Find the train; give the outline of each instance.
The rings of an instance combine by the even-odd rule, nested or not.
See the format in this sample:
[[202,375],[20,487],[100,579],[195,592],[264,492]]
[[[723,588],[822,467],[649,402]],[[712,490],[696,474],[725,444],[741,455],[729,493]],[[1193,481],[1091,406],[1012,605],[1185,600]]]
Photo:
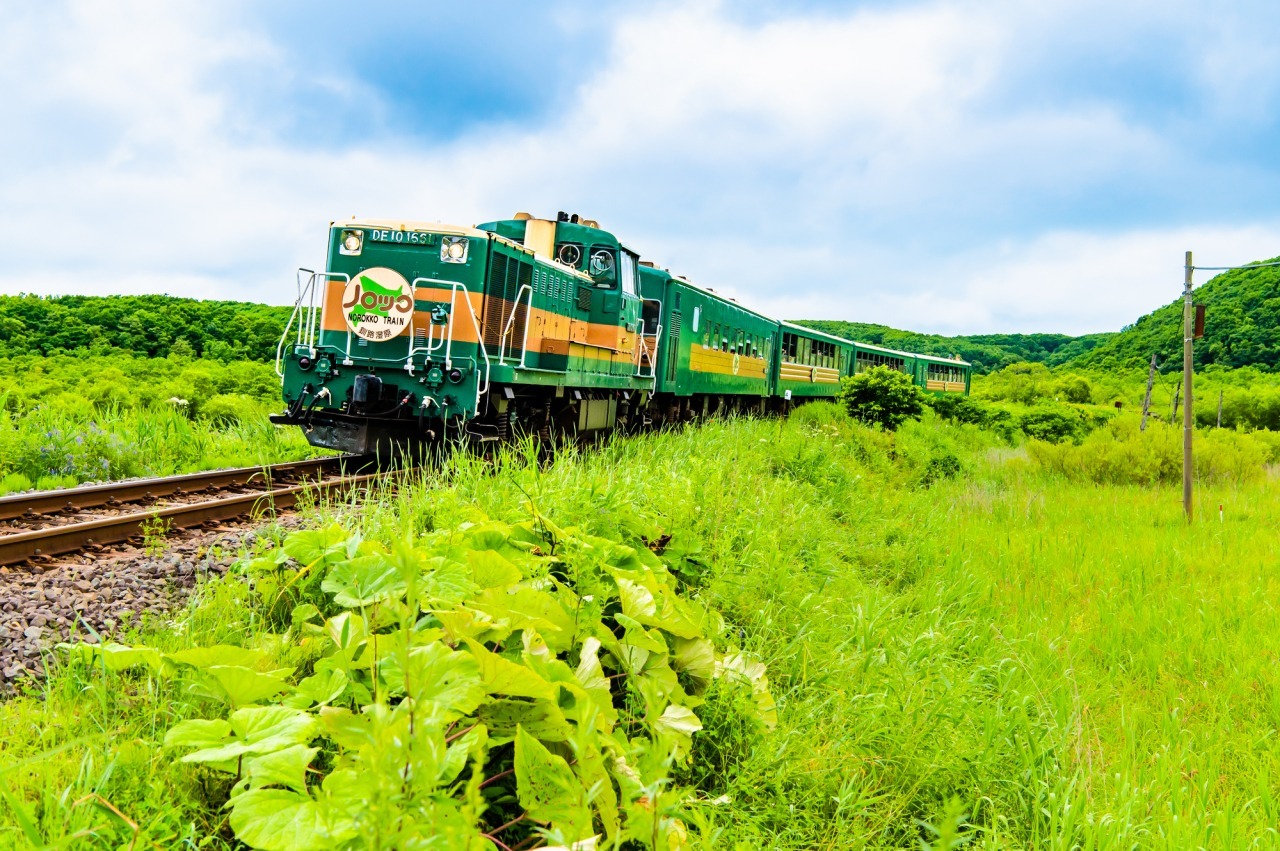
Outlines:
[[312,445],[357,454],[393,451],[408,444],[453,441],[501,442],[523,433],[550,439],[666,426],[730,412],[766,414],[808,401],[836,397],[842,378],[878,365],[901,370],[929,394],[969,394],[972,366],[963,360],[904,352],[850,340],[767,316],[646,260],[595,221],[561,212],[552,220],[525,214],[472,226],[362,218],[330,224],[325,270],[298,269],[296,303],[277,349],[276,364],[286,410],[271,421],[301,427]]

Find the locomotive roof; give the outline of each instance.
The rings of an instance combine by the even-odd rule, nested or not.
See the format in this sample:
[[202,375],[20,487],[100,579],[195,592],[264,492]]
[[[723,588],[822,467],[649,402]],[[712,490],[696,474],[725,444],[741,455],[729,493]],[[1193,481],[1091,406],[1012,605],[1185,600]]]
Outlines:
[[354,226],[376,228],[391,230],[404,230],[427,231],[455,235],[473,237],[486,237],[491,234],[472,227],[439,222],[428,222],[399,219],[382,219],[353,217],[350,221],[337,221],[331,222],[331,227],[350,227]]

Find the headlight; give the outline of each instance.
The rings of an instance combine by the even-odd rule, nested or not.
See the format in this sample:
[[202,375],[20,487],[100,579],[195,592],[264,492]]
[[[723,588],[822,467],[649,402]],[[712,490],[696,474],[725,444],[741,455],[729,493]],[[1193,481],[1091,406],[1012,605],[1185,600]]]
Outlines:
[[363,238],[363,231],[359,230],[343,230],[341,234],[339,253],[345,255],[357,255],[361,253]]
[[455,236],[443,238],[441,245],[441,261],[452,263],[466,263],[469,244],[467,238]]

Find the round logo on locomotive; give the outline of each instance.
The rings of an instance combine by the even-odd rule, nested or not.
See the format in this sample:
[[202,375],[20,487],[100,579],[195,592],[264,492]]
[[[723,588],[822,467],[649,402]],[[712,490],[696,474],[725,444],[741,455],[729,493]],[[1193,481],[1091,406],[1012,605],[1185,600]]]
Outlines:
[[357,336],[370,341],[386,341],[398,336],[409,327],[414,309],[413,291],[404,277],[394,270],[383,267],[375,267],[363,271],[352,277],[345,289],[342,302],[343,315],[349,327]]

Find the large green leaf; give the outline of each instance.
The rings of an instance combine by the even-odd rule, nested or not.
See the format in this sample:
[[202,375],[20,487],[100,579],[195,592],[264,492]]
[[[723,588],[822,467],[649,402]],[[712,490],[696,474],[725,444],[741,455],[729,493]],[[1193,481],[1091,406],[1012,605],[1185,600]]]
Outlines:
[[350,536],[340,525],[334,523],[320,529],[297,531],[290,534],[283,544],[283,551],[303,566],[335,561],[345,558],[347,542]]
[[367,718],[348,709],[335,707],[323,707],[320,711],[320,720],[329,739],[342,748],[349,750],[356,750],[371,743],[371,731]]
[[576,761],[573,767],[583,787],[587,789],[591,804],[599,815],[607,836],[612,837],[617,833],[619,826],[618,804],[616,791],[606,769],[603,756],[599,748],[592,742],[575,747]]
[[325,624],[325,630],[334,644],[348,656],[353,656],[358,650],[360,645],[368,638],[369,632],[365,621],[359,614],[351,612],[342,612],[328,619]]
[[597,656],[602,643],[596,637],[589,637],[583,642],[580,652],[580,661],[575,673],[576,678],[600,709],[612,712],[612,695],[608,681]]
[[427,560],[418,580],[418,592],[420,604],[423,608],[442,607],[457,605],[472,596],[476,589],[471,570],[466,565],[452,559],[432,558]]
[[674,704],[667,706],[663,713],[654,723],[657,728],[670,733],[687,738],[696,732],[702,729],[702,725],[694,712],[687,707]]
[[205,669],[204,673],[215,681],[231,706],[238,707],[259,702],[285,691],[291,691],[293,687],[277,673],[260,673],[245,667],[230,665],[214,665]]
[[615,575],[624,614],[647,626],[658,627],[682,638],[696,638],[702,636],[698,626],[685,617],[676,604],[669,587],[659,584],[650,573],[644,573],[644,583]]
[[306,770],[318,752],[318,748],[294,745],[278,751],[247,758],[244,762],[244,771],[252,788],[260,788],[266,786],[284,786],[299,792],[306,792]]
[[472,639],[465,639],[465,642],[477,661],[482,682],[486,693],[555,700],[556,690],[552,685],[527,667],[510,661],[488,650]]
[[333,847],[319,805],[309,796],[292,791],[273,789],[257,789],[238,794],[231,801],[230,823],[238,838],[250,847],[264,851],[308,851]]
[[488,614],[496,620],[504,622],[514,630],[533,629],[538,631],[550,647],[557,652],[564,652],[571,646],[575,622],[573,613],[566,610],[556,598],[547,592],[526,587],[518,586],[504,589],[490,589],[482,593],[472,603],[473,607]]
[[210,666],[237,666],[249,668],[255,668],[268,656],[264,651],[225,645],[218,645],[209,647],[198,647],[167,654],[167,658],[174,662],[200,668],[206,668]]
[[322,590],[333,595],[336,604],[350,608],[358,608],[402,597],[407,589],[407,582],[395,564],[385,553],[375,552],[361,555],[333,564],[321,585]]
[[552,753],[535,738],[519,726],[516,731],[514,764],[517,781],[518,802],[535,821],[549,822],[564,833],[571,842],[590,834],[591,816],[586,806],[585,791],[564,759]]
[[192,747],[202,749],[220,746],[232,735],[232,728],[229,721],[221,719],[206,720],[202,719],[191,719],[179,723],[167,732],[163,741],[164,747]]
[[474,727],[448,747],[445,758],[441,763],[440,770],[437,781],[440,785],[447,785],[454,782],[465,766],[468,758],[473,758],[483,764],[489,744],[488,730],[482,723]]
[[486,613],[467,607],[460,606],[450,610],[437,610],[434,614],[444,628],[446,636],[451,643],[457,643],[466,638],[478,638],[482,636],[489,636],[496,640],[502,640],[511,633],[512,629],[506,621],[497,621]]
[[298,683],[293,694],[283,704],[298,709],[308,709],[315,705],[324,706],[336,701],[346,691],[349,680],[346,672],[340,669],[329,668],[320,670]]
[[268,753],[294,745],[307,743],[316,731],[317,723],[313,716],[305,712],[278,706],[264,707],[249,707],[237,710],[230,715],[232,739],[227,743],[202,749],[183,757],[184,762],[218,763],[250,753]]
[[522,728],[541,741],[566,741],[573,731],[564,714],[555,703],[545,700],[524,701],[500,699],[481,705],[476,716],[484,722],[496,744],[502,744],[515,738],[517,728]]
[[407,657],[402,648],[390,653],[379,662],[379,673],[391,694],[409,694],[423,710],[438,713],[444,723],[474,712],[484,697],[485,691],[481,678],[480,666],[472,654],[452,650],[439,641],[425,646],[409,648]]
[[675,638],[673,642],[673,664],[676,669],[685,673],[693,680],[700,694],[706,688],[715,676],[716,664],[714,646],[704,638],[691,639]]
[[508,559],[493,550],[473,550],[466,554],[467,562],[471,570],[474,584],[480,589],[497,588],[513,584],[520,581],[523,577],[520,569]]

